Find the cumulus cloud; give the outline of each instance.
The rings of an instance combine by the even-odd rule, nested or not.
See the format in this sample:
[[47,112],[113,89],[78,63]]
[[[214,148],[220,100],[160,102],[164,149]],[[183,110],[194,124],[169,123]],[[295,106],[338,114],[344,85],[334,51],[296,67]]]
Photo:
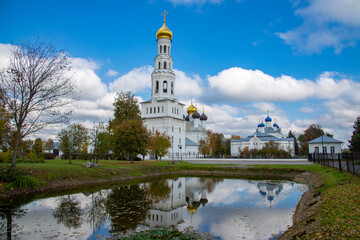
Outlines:
[[109,69],[107,73],[106,72],[106,76],[113,77],[117,76],[117,75],[120,73],[112,69]]
[[111,91],[119,92],[122,91],[130,91],[135,92],[142,91],[146,89],[151,87],[151,74],[153,71],[153,67],[149,65],[145,66],[144,66],[137,68],[132,69],[131,71],[121,76],[114,81],[115,82],[110,83],[109,87]]
[[186,75],[186,73],[182,71],[174,69],[174,71],[176,75],[176,79],[175,84],[176,82],[175,88],[176,93],[175,91],[176,96],[180,98],[201,96],[203,92],[203,88],[202,90],[201,85],[202,80],[199,75],[195,74],[193,74],[190,76]]
[[336,53],[340,53],[344,47],[353,46],[360,38],[360,2],[356,0],[312,0],[306,8],[298,8],[294,13],[304,19],[303,25],[283,33],[276,33],[286,44],[290,45],[297,51],[311,54],[316,52],[320,52],[324,49],[329,47],[334,48]]

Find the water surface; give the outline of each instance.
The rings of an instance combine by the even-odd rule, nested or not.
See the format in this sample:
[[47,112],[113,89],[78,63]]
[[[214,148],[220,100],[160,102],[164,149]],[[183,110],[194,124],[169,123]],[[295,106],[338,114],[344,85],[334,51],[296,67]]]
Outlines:
[[147,229],[177,227],[181,230],[190,230],[200,232],[208,232],[220,239],[272,239],[287,229],[292,223],[292,215],[301,196],[307,189],[305,185],[287,181],[260,181],[237,179],[211,178],[182,177],[175,179],[157,179],[150,182],[134,185],[121,185],[108,189],[92,192],[85,192],[36,200],[24,205],[19,204],[0,206],[0,239],[103,239],[112,235],[128,231],[138,231]]

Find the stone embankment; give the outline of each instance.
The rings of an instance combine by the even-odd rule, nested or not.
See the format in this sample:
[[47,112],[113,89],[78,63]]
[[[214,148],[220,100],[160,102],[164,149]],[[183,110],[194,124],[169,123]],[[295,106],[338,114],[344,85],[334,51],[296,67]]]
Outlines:
[[309,188],[307,192],[305,192],[298,204],[295,213],[293,217],[293,225],[283,234],[278,239],[297,239],[305,237],[307,233],[315,231],[320,225],[320,220],[317,216],[321,209],[321,191],[318,190],[325,185],[319,176],[310,172],[305,172],[298,175],[294,180],[294,181],[307,184]]

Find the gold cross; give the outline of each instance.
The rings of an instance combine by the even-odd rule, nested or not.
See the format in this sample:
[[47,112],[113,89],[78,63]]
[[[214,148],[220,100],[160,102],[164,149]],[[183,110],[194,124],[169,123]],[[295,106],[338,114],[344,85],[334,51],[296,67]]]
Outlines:
[[163,14],[162,14],[164,17],[164,22],[166,22],[166,16],[168,13],[168,11],[167,13],[165,9]]

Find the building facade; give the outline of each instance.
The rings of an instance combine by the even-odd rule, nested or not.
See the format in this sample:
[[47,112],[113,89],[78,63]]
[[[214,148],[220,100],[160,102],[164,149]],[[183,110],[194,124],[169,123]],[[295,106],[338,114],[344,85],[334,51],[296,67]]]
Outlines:
[[164,16],[164,25],[156,32],[157,44],[157,55],[155,59],[155,65],[154,70],[151,76],[151,99],[141,103],[141,115],[145,122],[147,129],[154,133],[158,131],[162,133],[166,133],[171,138],[171,146],[168,157],[176,158],[185,157],[198,157],[198,144],[201,139],[204,139],[204,133],[206,136],[206,131],[205,122],[208,118],[204,113],[200,115],[192,103],[187,112],[187,118],[184,114],[184,104],[178,101],[175,95],[176,91],[176,77],[173,68],[173,60],[171,56],[171,45],[173,35],[171,31],[166,25],[166,19]]
[[265,125],[262,121],[258,126],[254,134],[242,139],[233,139],[231,142],[231,156],[241,156],[241,152],[246,148],[249,150],[256,149],[260,150],[264,147],[266,143],[272,141],[278,144],[279,148],[289,152],[291,156],[295,156],[294,145],[294,138],[285,138],[281,132],[281,129],[278,124],[274,122],[269,115],[265,118]]
[[343,142],[333,138],[332,138],[325,135],[321,136],[308,142],[309,146],[309,153],[315,153],[336,154],[341,153],[341,147],[343,143]]

